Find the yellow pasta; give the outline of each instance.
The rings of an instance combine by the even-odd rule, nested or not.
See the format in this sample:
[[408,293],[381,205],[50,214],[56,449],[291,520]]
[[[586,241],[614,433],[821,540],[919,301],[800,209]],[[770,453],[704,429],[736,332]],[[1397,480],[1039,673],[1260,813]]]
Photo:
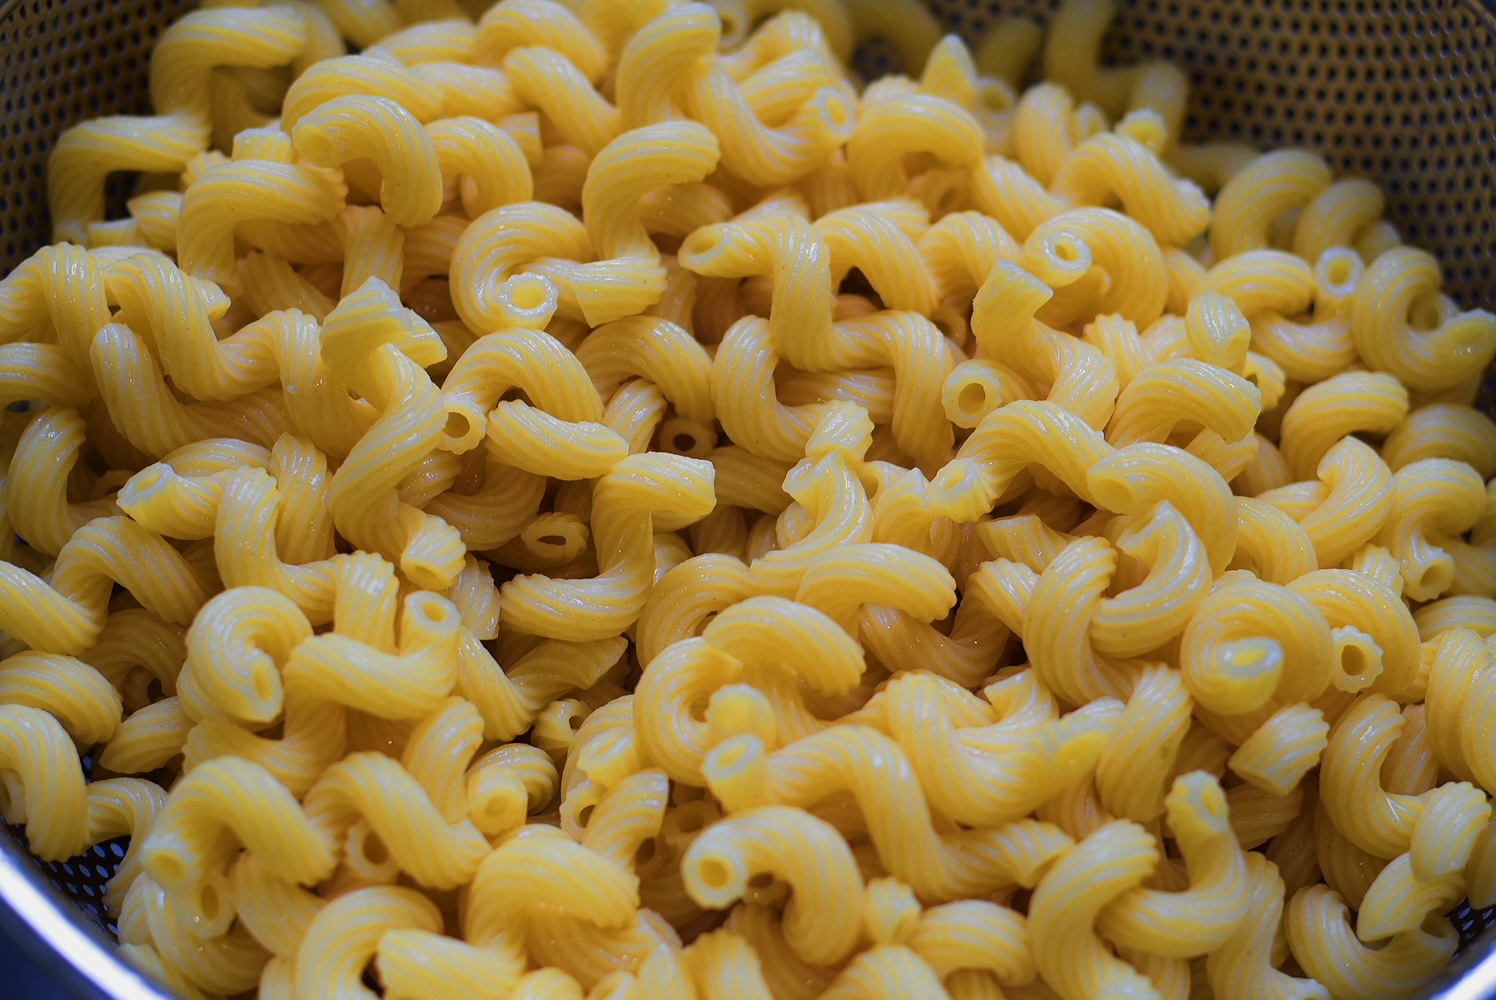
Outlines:
[[1064,996],[1098,995],[1109,990],[1152,991],[1147,977],[1113,954],[1092,928],[1100,912],[1109,902],[1136,888],[1149,876],[1159,856],[1152,836],[1134,823],[1116,820],[1101,827],[1059,860],[1036,888],[1030,904],[1029,926],[1035,942],[1034,957],[1039,974]]
[[[1188,867],[1191,885],[1174,895],[1150,889],[1131,889],[1112,900],[1097,920],[1097,930],[1121,947],[1157,955],[1181,958],[1212,951],[1233,935],[1245,915],[1246,860],[1228,821],[1226,796],[1212,777],[1199,771],[1177,778],[1166,800],[1166,819]],[[1192,926],[1192,934],[1183,937],[1174,932],[1184,922]]]
[[[183,996],[368,997],[367,968],[388,997],[602,998],[1063,997],[1369,998],[1409,994],[1446,962],[1456,942],[1441,913],[1496,898],[1489,793],[1496,790],[1496,492],[1496,427],[1469,402],[1496,347],[1496,319],[1450,300],[1433,257],[1402,244],[1374,184],[1335,176],[1318,153],[1181,142],[1189,84],[1172,63],[1104,64],[1110,0],[1065,0],[1045,31],[1024,17],[1000,21],[974,53],[911,0],[648,2],[289,2],[193,12],[165,32],[149,66],[153,115],[84,122],[61,136],[48,167],[55,239],[0,282],[0,812],[50,861],[124,834],[132,843],[105,896],[127,958]],[[904,73],[861,84],[844,60],[875,36],[902,57]],[[123,218],[105,220],[103,181],[119,170],[145,173]]]
[[[1358,353],[1372,368],[1394,374],[1411,389],[1420,392],[1437,392],[1451,388],[1472,372],[1482,370],[1496,352],[1496,328],[1482,312],[1467,312],[1445,317],[1436,309],[1432,318],[1422,311],[1438,288],[1438,264],[1429,254],[1409,248],[1396,248],[1372,261],[1353,298],[1351,328]],[[1462,363],[1450,364],[1456,356]]]
[[860,896],[863,884],[849,850],[834,827],[804,812],[772,806],[741,813],[721,822],[693,841],[683,860],[687,889],[703,904],[720,908],[743,895],[750,877],[764,870],[788,881],[795,893],[793,906],[786,910],[784,932],[788,943],[804,961],[827,965],[844,958],[854,945],[859,929],[859,912],[840,907],[841,919],[826,921],[826,914],[837,910],[834,899]]

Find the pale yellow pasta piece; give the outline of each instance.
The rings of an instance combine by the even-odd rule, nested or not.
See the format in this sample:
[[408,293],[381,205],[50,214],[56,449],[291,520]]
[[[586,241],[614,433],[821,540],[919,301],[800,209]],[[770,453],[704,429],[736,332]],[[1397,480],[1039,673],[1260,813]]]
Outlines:
[[1343,178],[1332,183],[1305,206],[1295,227],[1293,251],[1308,260],[1317,261],[1325,251],[1333,247],[1355,247],[1364,233],[1380,220],[1384,205],[1384,195],[1378,186],[1362,178]]
[[537,903],[555,904],[562,912],[576,915],[597,928],[621,928],[627,926],[637,910],[638,898],[633,879],[601,856],[570,840],[553,828],[531,826],[484,857],[470,888],[470,901],[464,921],[465,939],[479,945],[522,931]]
[[770,806],[725,818],[693,841],[683,860],[687,889],[704,905],[722,907],[744,894],[751,876],[764,870],[788,881],[795,892],[785,915],[787,941],[803,960],[824,965],[844,958],[852,949],[859,931],[859,913],[832,901],[862,894],[862,880],[849,849],[830,825],[799,810]]
[[1468,783],[1450,783],[1429,792],[1408,853],[1393,860],[1376,878],[1363,899],[1357,922],[1357,934],[1363,940],[1376,940],[1415,930],[1428,915],[1446,912],[1465,892],[1465,874],[1478,833],[1488,821],[1491,807],[1484,793]]
[[[345,620],[352,615],[339,614],[339,631],[313,637],[296,645],[283,668],[287,684],[295,684],[306,696],[333,701],[389,719],[418,719],[436,708],[457,682],[460,619],[449,601],[429,592],[415,592],[404,600],[398,644],[378,633],[386,630],[383,622],[375,626],[374,634],[357,638],[358,624]],[[381,619],[394,608],[387,605],[380,613]],[[393,625],[393,613],[388,614],[388,627]]]
[[1207,709],[1224,714],[1241,714],[1261,707],[1275,692],[1287,700],[1312,699],[1321,694],[1331,681],[1335,652],[1330,626],[1311,600],[1293,591],[1237,571],[1220,578],[1184,631],[1179,653],[1180,672],[1194,699]]
[[184,712],[178,698],[166,698],[143,707],[124,718],[98,756],[100,766],[117,773],[126,774],[147,773],[166,766],[183,751],[188,734],[193,727],[193,719]]
[[[403,570],[427,585],[444,590],[460,573],[463,548],[454,528],[401,502],[394,486],[421,460],[423,447],[435,446],[442,432],[440,395],[418,363],[438,359],[446,353],[431,327],[402,307],[392,291],[377,278],[371,278],[330,314],[323,332],[323,354],[330,367],[359,388],[381,416],[354,448],[332,479],[330,501],[339,530],[398,560]],[[392,448],[400,459],[391,463]]]
[[[855,686],[864,669],[854,640],[831,619],[812,608],[777,597],[759,596],[735,604],[715,616],[700,637],[677,642],[653,660],[635,690],[645,719],[669,720],[669,724],[640,724],[639,737],[648,757],[678,780],[699,783],[703,758],[710,746],[710,719],[697,721],[690,710],[697,696],[708,697],[718,688],[736,681],[742,669],[794,670],[813,689],[829,694],[842,694]],[[797,635],[804,650],[816,649],[815,655],[784,658],[777,645],[785,634]]]
[[1435,403],[1420,407],[1410,412],[1388,435],[1382,449],[1383,458],[1395,472],[1406,464],[1426,458],[1447,458],[1463,462],[1473,467],[1484,480],[1496,474],[1496,428],[1489,419],[1471,407]]
[[150,878],[141,878],[134,884],[123,905],[121,921],[141,924],[166,965],[173,968],[188,980],[213,995],[229,990],[246,990],[255,984],[269,955],[242,927],[233,927],[225,933],[204,934],[202,928],[192,925],[190,917],[173,907],[171,897]]
[[50,408],[35,417],[27,426],[10,457],[7,477],[8,515],[15,532],[31,547],[52,556],[59,553],[73,533],[94,518],[114,513],[117,508],[107,500],[75,503],[68,497],[68,483],[76,468],[88,432],[82,418],[74,409]]
[[1476,714],[1487,700],[1493,678],[1488,649],[1474,632],[1457,625],[1439,634],[1425,647],[1430,661],[1426,707],[1432,745],[1442,765],[1460,778],[1474,778],[1482,783],[1489,778],[1493,761],[1490,742],[1475,723]]
[[1283,907],[1283,881],[1275,865],[1254,852],[1245,855],[1248,875],[1246,890],[1247,915],[1233,935],[1207,958],[1206,969],[1211,989],[1223,1000],[1233,1000],[1262,997],[1280,1000],[1329,1000],[1329,991],[1317,981],[1294,977],[1280,971],[1274,960]]
[[83,242],[88,224],[104,219],[104,183],[109,172],[134,169],[152,172],[179,172],[208,145],[210,125],[205,117],[181,113],[151,117],[113,116],[84,121],[61,133],[48,164],[48,195],[55,236],[59,241]]
[[8,800],[4,814],[8,822],[26,825],[29,847],[38,858],[60,861],[81,853],[88,843],[89,809],[83,774],[71,740],[59,722],[46,711],[21,704],[0,704],[0,750],[4,755]]
[[[1165,811],[1166,782],[1189,724],[1190,699],[1176,672],[1154,667],[1143,671],[1129,697],[1126,708],[1115,724],[1114,739],[1104,746],[1096,771],[1096,788],[1102,803],[1108,811],[1143,822],[1156,818]],[[1146,731],[1158,734],[1145,738],[1132,736]],[[1149,744],[1149,753],[1142,748],[1145,742]],[[1153,742],[1154,738],[1161,738],[1157,746]]]
[[[1320,566],[1337,565],[1366,542],[1372,539],[1385,523],[1392,506],[1394,481],[1389,469],[1373,449],[1348,435],[1331,447],[1320,461],[1316,470],[1319,484],[1297,484],[1310,488],[1303,496],[1306,506],[1296,518],[1313,543]],[[1293,496],[1299,486],[1290,486],[1261,495],[1258,499],[1270,502],[1281,495],[1284,506],[1292,515],[1294,503],[1288,497]]]
[[494,948],[479,948],[424,928],[391,927],[383,932],[377,944],[380,978],[386,997],[424,1000],[437,997],[452,989],[476,993],[486,991],[512,989],[524,972],[524,963],[517,951],[505,954]]
[[269,723],[282,712],[284,691],[280,673],[294,646],[311,635],[311,627],[295,604],[279,593],[263,588],[235,588],[213,598],[198,615],[187,635],[188,657],[182,671],[190,673],[195,707],[206,715],[224,715],[248,723]]
[[904,155],[922,152],[935,155],[943,164],[962,171],[977,167],[982,161],[983,138],[978,121],[954,102],[927,95],[912,95],[876,104],[860,116],[847,144],[847,156],[854,182],[863,199],[876,200],[902,196],[908,192],[908,181],[902,163]]
[[1412,932],[1394,936],[1383,949],[1373,950],[1354,939],[1343,900],[1332,890],[1321,885],[1301,889],[1290,901],[1285,918],[1285,929],[1295,957],[1304,969],[1331,990],[1331,995],[1352,998],[1375,998],[1410,995],[1452,955],[1459,941],[1456,932],[1441,916],[1434,916]]
[[1328,165],[1316,154],[1301,150],[1281,150],[1264,154],[1234,174],[1217,195],[1211,229],[1211,246],[1218,260],[1269,246],[1269,228],[1283,213],[1306,206],[1330,186],[1331,174]]
[[1434,300],[1442,283],[1437,262],[1425,252],[1406,247],[1385,252],[1369,265],[1354,296],[1350,327],[1360,356],[1372,368],[1395,374],[1411,391],[1437,392],[1451,388],[1474,371],[1483,369],[1496,352],[1496,320],[1481,309],[1444,316]]
[[754,114],[737,82],[719,65],[700,59],[683,82],[688,110],[722,139],[723,164],[735,174],[752,184],[775,184],[793,181],[810,172],[832,150],[842,145],[852,134],[856,121],[851,99],[840,87],[824,86],[779,128],[769,128]]
[[324,907],[310,920],[295,957],[295,981],[297,992],[312,995],[338,995],[363,996],[371,992],[360,983],[364,967],[378,955],[384,935],[395,928],[409,928],[430,933],[441,929],[441,918],[436,906],[415,889],[382,886],[360,889],[341,896]]
[[1216,292],[1235,300],[1242,313],[1251,321],[1268,311],[1288,316],[1300,314],[1310,305],[1317,288],[1312,266],[1295,255],[1268,249],[1246,251],[1218,261],[1207,271],[1195,293]]
[[1285,795],[1317,765],[1327,743],[1328,727],[1321,712],[1307,705],[1288,705],[1275,713],[1233,752],[1229,762],[1231,769],[1256,786],[1275,795]]
[[9,563],[0,564],[0,589],[6,596],[0,619],[6,631],[32,648],[67,654],[85,650],[104,627],[110,590],[116,581],[133,593],[144,607],[171,622],[186,623],[206,599],[201,582],[181,555],[159,538],[123,517],[97,518],[74,533],[57,557],[47,581]]
[[769,1000],[772,994],[764,977],[761,958],[745,939],[729,930],[721,929],[702,935],[682,953],[681,962],[690,972],[697,989],[707,1000],[726,1000],[730,997],[746,1000]]
[[360,816],[385,845],[394,864],[420,884],[438,888],[449,888],[466,883],[489,848],[487,842],[464,814],[455,824],[447,821],[415,778],[398,762],[378,753],[355,753],[329,768],[306,795],[306,816],[326,841],[340,843]]
[[1298,395],[1283,416],[1280,447],[1294,477],[1300,480],[1311,478],[1320,461],[1333,445],[1349,433],[1385,435],[1398,425],[1408,413],[1407,390],[1395,378],[1380,373],[1351,372],[1338,375],[1308,387]]
[[[1404,603],[1395,592],[1364,575],[1350,570],[1318,570],[1298,578],[1288,585],[1289,589],[1307,599],[1324,617],[1333,631],[1349,626],[1368,637],[1381,654],[1381,672],[1367,690],[1402,697],[1418,675],[1420,654],[1417,643],[1417,629]],[[1370,668],[1363,654],[1350,651],[1357,648],[1370,652],[1365,643],[1337,642],[1336,654],[1340,661],[1339,672],[1354,676]]]
[[[1304,323],[1271,311],[1264,311],[1253,320],[1254,347],[1283,367],[1288,378],[1299,381],[1316,382],[1340,373],[1358,360],[1351,330],[1348,304],[1362,273],[1359,259],[1352,251],[1336,247],[1322,255],[1315,269],[1317,315]],[[1337,283],[1329,280],[1331,274],[1342,279]]]
[[524,46],[542,46],[555,49],[572,61],[590,82],[597,82],[604,72],[608,57],[600,41],[577,16],[564,5],[546,0],[507,0],[488,9],[479,21],[474,56],[481,63],[500,63],[511,49]]
[[[768,756],[758,738],[746,735],[724,744],[710,762],[710,770],[719,777],[712,785],[741,793],[743,807],[760,804],[807,805],[826,796],[826,787],[850,791],[862,806],[871,837],[890,873],[904,880],[924,897],[946,899],[962,896],[962,884],[1000,886],[1036,881],[1069,839],[1052,826],[1026,821],[942,837],[933,829],[927,806],[893,811],[892,801],[903,798],[898,789],[913,789],[915,780],[903,751],[891,740],[864,726],[836,726],[806,737]],[[934,860],[936,865],[917,863],[915,859]]]
[[1044,683],[1064,701],[1078,705],[1103,697],[1122,697],[1128,692],[1136,663],[1102,656],[1093,648],[1086,629],[1077,629],[1074,623],[1094,617],[1117,564],[1117,551],[1102,538],[1078,538],[1060,553],[1040,576],[1025,566],[1000,561],[987,564],[968,581],[968,589],[985,608],[1023,639],[1031,660]]
[[[11,394],[46,387],[41,399],[61,402],[60,394],[65,394],[69,405],[83,407],[94,395],[88,358],[93,339],[110,320],[102,262],[87,250],[65,243],[36,251],[0,282],[0,337],[4,342],[7,395],[13,402],[34,397]],[[57,342],[51,351],[42,352],[43,345],[14,343],[42,324],[50,324]],[[34,378],[40,385],[26,385]],[[64,389],[64,382],[76,383]]]
[[1029,909],[1029,927],[1034,946],[1034,961],[1040,976],[1063,996],[1079,997],[1107,990],[1132,990],[1147,995],[1151,990],[1148,979],[1115,955],[1093,928],[1097,917],[1112,900],[1137,887],[1150,875],[1160,856],[1153,837],[1134,823],[1118,820],[1101,827],[1060,859],[1034,890]]
[[971,198],[977,208],[996,219],[1015,238],[1026,239],[1037,225],[1072,206],[1068,201],[1050,193],[1017,163],[998,154],[986,158],[983,164],[973,169],[970,176]]
[[[442,408],[447,417],[439,447],[461,454],[483,442],[488,418],[505,393],[515,389],[523,391],[536,409],[556,418],[581,423],[597,423],[603,419],[603,402],[583,362],[552,337],[540,331],[515,328],[481,337],[459,358],[443,385]],[[642,366],[637,363],[623,371],[624,376]],[[539,456],[527,459],[526,465],[538,462]]]
[[1142,441],[1163,441],[1183,424],[1197,424],[1217,434],[1227,443],[1241,440],[1250,435],[1261,409],[1262,397],[1260,390],[1245,379],[1217,366],[1191,359],[1179,358],[1157,364],[1139,374],[1118,397],[1116,409],[1107,428],[1109,442],[1119,447]]
[[[1097,918],[1096,930],[1119,946],[1156,955],[1183,958],[1210,952],[1230,938],[1246,915],[1247,862],[1227,819],[1226,799],[1217,782],[1210,775],[1194,772],[1176,779],[1166,802],[1167,821],[1189,868],[1191,886],[1175,894],[1134,887],[1113,899]],[[1186,923],[1192,931],[1181,936],[1176,930]]]
[[144,874],[140,862],[140,850],[150,829],[165,803],[166,792],[151,781],[133,778],[100,778],[87,785],[88,807],[88,840],[95,844],[120,836],[129,836],[131,841],[106,887],[105,904],[111,916],[119,918],[124,898],[134,883]]
[[1092,770],[1102,751],[1103,743],[1121,708],[1117,703],[1098,702],[1058,719],[1052,703],[1036,713],[1028,705],[1049,700],[1031,671],[987,687],[985,694],[991,707],[949,683],[919,673],[895,676],[880,697],[888,733],[904,748],[933,805],[944,814],[969,825],[994,825],[1023,817],[1052,795],[1055,786]]
[[[295,794],[304,795],[324,769],[342,755],[347,743],[347,711],[339,705],[298,696],[294,692],[288,703],[280,737],[272,739],[249,731],[225,719],[210,719],[192,726],[181,752],[188,771],[206,760],[224,756],[237,756],[258,763]],[[191,720],[184,714],[184,723],[191,726]]]
[[291,135],[298,151],[310,162],[323,167],[336,167],[356,157],[370,157],[379,167],[384,178],[382,204],[391,220],[402,226],[422,225],[435,216],[440,208],[442,175],[434,144],[410,112],[387,98],[371,96],[346,96],[327,101],[298,121]]
[[[1053,299],[1040,310],[1040,318],[1061,327],[1102,314],[1117,314],[1144,327],[1160,317],[1165,304],[1164,262],[1157,243],[1146,229],[1130,218],[1108,209],[1080,208],[1059,213],[1037,226],[1026,240],[1023,264],[1057,287]],[[1063,269],[1076,276],[1045,273]],[[1108,280],[1098,282],[1098,272]]]
[[1446,537],[1458,537],[1474,525],[1485,505],[1485,490],[1479,475],[1466,464],[1446,459],[1424,459],[1405,466],[1394,475],[1394,504],[1378,537],[1400,565],[1404,592],[1413,600],[1424,601],[1439,597],[1454,583],[1454,559],[1439,546]]
[[[224,849],[237,841],[276,867],[287,878],[299,884],[314,884],[331,873],[335,860],[329,841],[325,841],[287,790],[258,765],[231,757],[203,764],[184,779],[155,824],[141,854],[142,864],[151,877],[172,892],[186,892],[215,862],[225,862]],[[224,833],[232,834],[226,843]]]
[[[594,533],[599,551],[606,553],[593,580],[561,580],[536,575],[515,578],[501,587],[509,621],[526,632],[557,638],[597,640],[621,634],[639,617],[654,581],[655,559],[650,529],[652,518],[670,515],[682,517],[681,526],[707,514],[714,504],[711,464],[678,456],[653,454],[624,458],[599,480],[594,490]],[[590,611],[584,627],[570,610],[579,604]]]
[[[1103,204],[1112,197],[1120,201],[1125,211],[1164,245],[1181,246],[1203,233],[1211,222],[1209,202],[1193,182],[1172,177],[1154,151],[1124,134],[1104,133],[1082,142],[1065,158],[1054,175],[1051,192],[1080,204]],[[1215,221],[1212,231],[1223,223]]]
[[1074,99],[1062,86],[1044,81],[1024,91],[1016,106],[1012,123],[1014,154],[1019,163],[1041,184],[1048,186],[1076,145],[1077,116]]
[[[631,376],[647,379],[658,386],[679,416],[708,424],[716,417],[711,395],[711,358],[685,329],[665,319],[645,316],[633,316],[600,326],[577,347],[576,356],[604,398],[611,397],[619,385]],[[711,448],[712,444],[699,442],[695,447]],[[550,408],[532,396],[536,404]],[[538,385],[535,392],[545,392]]]
[[1339,831],[1360,848],[1381,857],[1392,857],[1406,850],[1424,802],[1415,797],[1384,791],[1378,769],[1401,730],[1404,722],[1395,705],[1382,696],[1372,695],[1366,696],[1337,723],[1322,757],[1321,803]]

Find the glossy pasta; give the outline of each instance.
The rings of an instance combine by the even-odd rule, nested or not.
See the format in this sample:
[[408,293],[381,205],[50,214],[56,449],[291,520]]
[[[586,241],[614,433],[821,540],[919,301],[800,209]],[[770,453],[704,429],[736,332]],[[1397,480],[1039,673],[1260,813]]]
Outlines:
[[[1319,154],[1181,142],[1189,85],[1173,64],[1104,65],[1110,0],[1065,0],[1048,23],[1002,20],[972,52],[913,0],[289,1],[191,12],[164,33],[149,66],[153,115],[85,121],[59,137],[48,168],[54,236],[0,282],[0,811],[49,862],[123,835],[131,842],[103,898],[127,959],[182,997],[792,1000],[881,997],[1373,1000],[1413,994],[1455,950],[1450,908],[1496,902],[1496,640],[1496,425],[1469,404],[1496,347],[1496,318],[1448,299],[1434,257],[1398,243],[1374,184],[1335,176]],[[845,64],[859,44],[889,40],[905,73],[863,82]],[[123,218],[105,219],[104,178],[140,172]]]

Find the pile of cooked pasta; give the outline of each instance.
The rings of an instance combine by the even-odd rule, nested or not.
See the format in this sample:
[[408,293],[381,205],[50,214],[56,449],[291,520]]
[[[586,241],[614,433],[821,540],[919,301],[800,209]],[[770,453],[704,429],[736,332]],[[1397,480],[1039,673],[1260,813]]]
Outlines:
[[[1434,257],[1400,242],[1375,185],[1333,175],[1315,153],[1181,142],[1187,80],[1172,64],[1100,65],[1107,0],[1066,0],[1048,26],[1002,21],[972,53],[911,1],[729,2],[505,0],[480,11],[453,0],[283,0],[192,12],[165,31],[149,67],[154,116],[90,120],[62,134],[48,168],[55,238],[0,283],[0,805],[42,860],[130,837],[105,899],[127,959],[182,997],[744,1000],[831,998],[1386,998],[1412,995],[1457,949],[1450,908],[1496,904],[1496,491],[1496,427],[1470,405],[1496,348],[1496,318],[1448,299]],[[859,85],[845,61],[870,36],[886,36],[912,71]],[[105,218],[104,180],[120,170],[140,174],[123,217]]]

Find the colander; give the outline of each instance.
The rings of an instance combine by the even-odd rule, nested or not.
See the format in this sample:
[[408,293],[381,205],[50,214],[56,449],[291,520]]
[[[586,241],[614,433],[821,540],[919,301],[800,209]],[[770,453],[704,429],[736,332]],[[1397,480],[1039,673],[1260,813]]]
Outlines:
[[[1127,63],[1165,57],[1186,67],[1194,84],[1186,139],[1240,139],[1263,147],[1304,146],[1322,153],[1339,172],[1370,177],[1387,191],[1389,215],[1408,242],[1434,250],[1443,262],[1448,292],[1466,307],[1496,308],[1496,0],[1357,0],[1123,0],[1121,15],[1105,46],[1107,59]],[[161,30],[196,3],[191,0],[0,0],[0,275],[50,240],[44,187],[47,156],[59,131],[89,116],[147,112],[146,74],[150,52]],[[165,1000],[165,994],[119,961],[113,949],[114,928],[103,911],[103,887],[124,854],[123,841],[106,842],[67,862],[44,864],[30,856],[22,830],[0,832],[0,931],[8,935],[76,997]],[[1461,936],[1461,953],[1424,996],[1444,1000],[1496,1000],[1496,909],[1474,912],[1464,905],[1449,915]],[[1019,12],[1045,21],[1058,0],[931,0],[930,6],[947,28],[975,42],[996,19]],[[1488,376],[1480,405],[1493,413],[1496,380]],[[119,210],[127,188],[111,184],[109,203]]]

